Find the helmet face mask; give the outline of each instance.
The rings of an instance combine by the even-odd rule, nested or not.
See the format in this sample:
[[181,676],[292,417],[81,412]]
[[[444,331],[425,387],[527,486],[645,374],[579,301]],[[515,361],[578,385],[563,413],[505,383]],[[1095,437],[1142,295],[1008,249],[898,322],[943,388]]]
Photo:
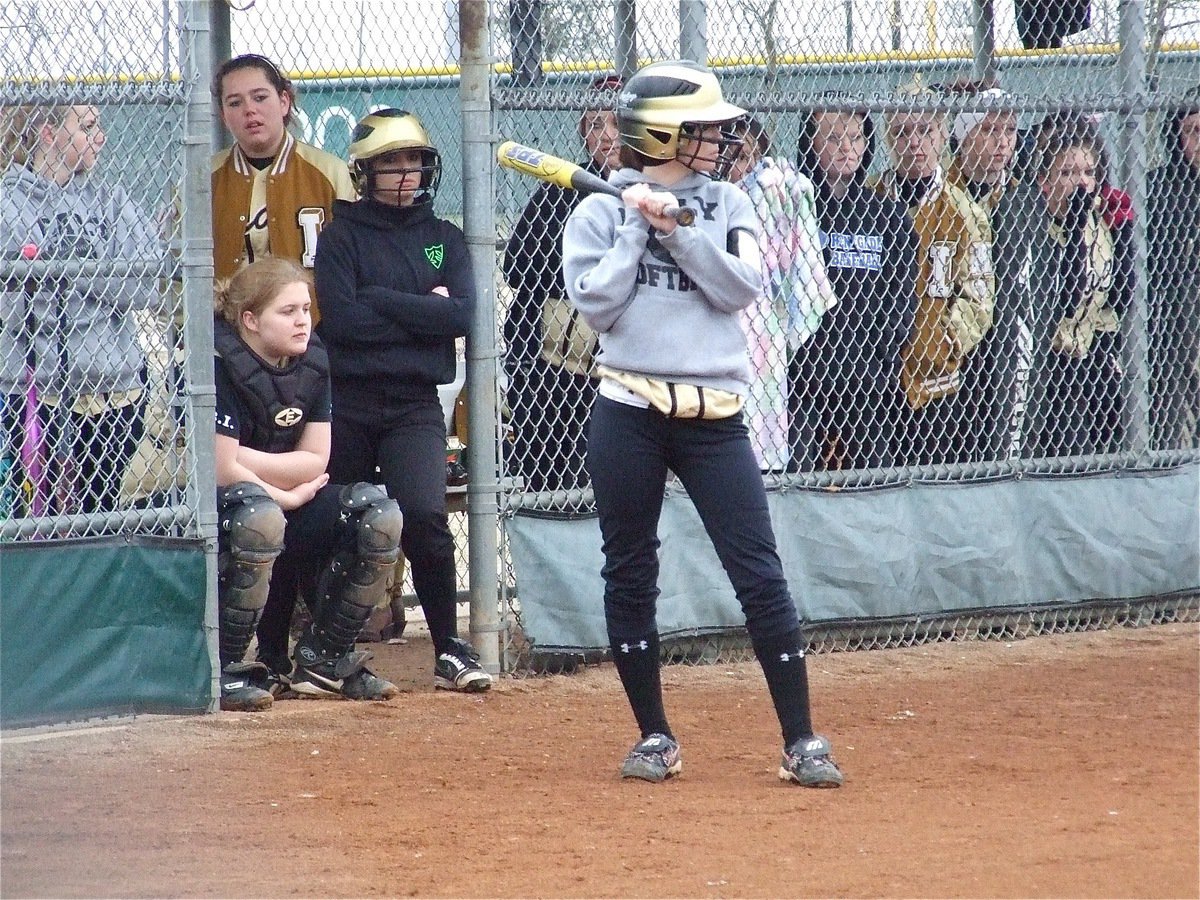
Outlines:
[[[682,125],[680,131],[680,149],[675,157],[682,163],[695,170],[695,162],[713,162],[712,170],[703,171],[715,179],[723,180],[727,178],[745,143],[745,136],[735,128],[739,119],[732,119],[717,123],[718,133],[705,135],[705,129],[713,129],[713,124],[688,122]],[[703,147],[716,147],[715,155],[700,154]]]
[[617,119],[621,142],[653,164],[676,159],[682,142],[689,136],[696,136],[704,126],[725,123],[745,115],[745,110],[724,101],[718,80],[710,70],[693,62],[680,60],[652,64],[643,68],[630,78],[618,98]]
[[[360,196],[375,199],[378,192],[378,175],[401,175],[416,171],[420,172],[420,181],[411,200],[413,204],[432,202],[440,184],[442,165],[440,155],[430,140],[429,135],[417,116],[404,110],[389,108],[373,112],[361,120],[352,132],[349,157],[352,179]],[[405,150],[420,151],[421,166],[405,166],[390,158]],[[397,189],[397,200],[402,204],[403,191]]]

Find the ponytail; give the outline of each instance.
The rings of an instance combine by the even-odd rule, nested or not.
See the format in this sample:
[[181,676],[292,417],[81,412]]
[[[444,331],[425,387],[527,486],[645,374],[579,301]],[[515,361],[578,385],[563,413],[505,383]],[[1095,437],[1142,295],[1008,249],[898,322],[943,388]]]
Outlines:
[[0,107],[0,172],[12,166],[28,166],[39,143],[42,128],[48,125],[55,127],[62,125],[70,106],[14,105]]

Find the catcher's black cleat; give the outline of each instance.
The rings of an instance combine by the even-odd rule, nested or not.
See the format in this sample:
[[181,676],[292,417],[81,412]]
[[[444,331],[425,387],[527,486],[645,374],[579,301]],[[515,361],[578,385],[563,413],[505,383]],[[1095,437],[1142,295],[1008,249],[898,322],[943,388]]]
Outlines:
[[394,684],[377,676],[364,666],[373,654],[369,651],[352,651],[335,660],[320,657],[310,662],[298,649],[296,667],[291,677],[290,689],[299,695],[310,697],[340,697],[353,700],[387,700],[397,695],[399,690]]
[[269,682],[270,670],[260,662],[241,662],[228,664],[221,673],[220,684],[220,708],[225,711],[260,711],[271,707],[273,703],[272,693],[264,686]]

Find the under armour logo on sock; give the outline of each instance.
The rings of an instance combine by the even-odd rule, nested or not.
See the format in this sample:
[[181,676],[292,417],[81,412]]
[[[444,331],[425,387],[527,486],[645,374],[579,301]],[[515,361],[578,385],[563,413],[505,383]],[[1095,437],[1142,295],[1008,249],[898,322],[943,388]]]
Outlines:
[[786,663],[794,659],[799,660],[804,658],[805,654],[804,650],[802,649],[790,653],[786,652],[780,654],[780,661]]
[[620,648],[623,653],[630,653],[632,649],[638,649],[643,651],[648,650],[648,641],[642,640],[631,646],[629,643],[621,643]]

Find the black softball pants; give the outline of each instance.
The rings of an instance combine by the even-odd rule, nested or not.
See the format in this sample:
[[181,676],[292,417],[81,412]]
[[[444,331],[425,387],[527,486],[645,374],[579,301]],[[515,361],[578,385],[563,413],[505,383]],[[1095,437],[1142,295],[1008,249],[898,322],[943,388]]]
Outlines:
[[588,459],[603,540],[606,622],[611,642],[640,639],[657,631],[655,620],[659,570],[657,530],[668,469],[676,474],[687,491],[735,591],[753,641],[769,640],[796,632],[799,620],[778,556],[762,478],[741,414],[718,420],[669,419],[654,409],[642,409],[598,396],[590,421]]
[[[343,485],[330,483],[323,486],[307,504],[285,512],[284,549],[272,567],[268,598],[256,630],[258,641],[257,658],[278,673],[287,673],[290,669],[288,647],[290,626],[299,585],[306,585],[313,597],[319,576],[335,554],[345,547],[353,546],[353,531],[344,527],[340,519],[341,508],[339,497]],[[310,609],[315,619],[319,611]]]

